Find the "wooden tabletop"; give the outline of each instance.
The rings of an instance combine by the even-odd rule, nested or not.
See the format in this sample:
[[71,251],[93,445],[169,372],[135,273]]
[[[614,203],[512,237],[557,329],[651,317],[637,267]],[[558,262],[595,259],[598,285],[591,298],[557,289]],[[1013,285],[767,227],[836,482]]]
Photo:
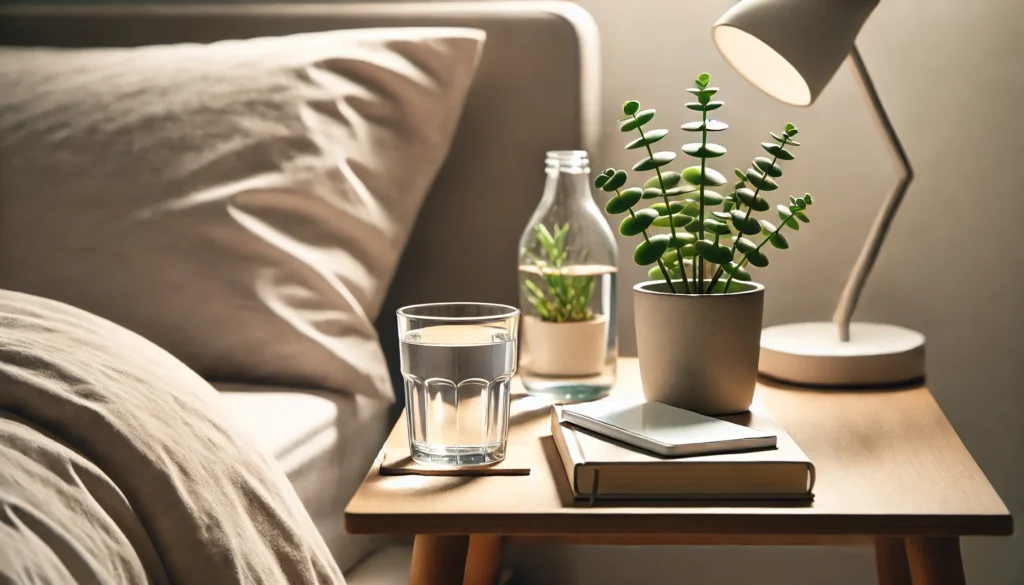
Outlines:
[[[535,397],[513,397],[508,450],[531,462],[531,474],[524,476],[452,477],[380,476],[375,465],[344,512],[349,532],[367,534],[463,534],[476,533],[512,535],[583,534],[808,535],[923,535],[928,536],[1003,535],[1012,534],[1012,516],[983,474],[926,388],[871,391],[801,390],[762,381],[755,396],[791,435],[817,467],[814,503],[776,506],[658,505],[586,505],[572,500],[568,482],[550,437],[550,405]],[[622,358],[615,394],[640,393],[640,379],[636,358]],[[388,446],[399,446],[407,441],[404,413],[388,438]]]

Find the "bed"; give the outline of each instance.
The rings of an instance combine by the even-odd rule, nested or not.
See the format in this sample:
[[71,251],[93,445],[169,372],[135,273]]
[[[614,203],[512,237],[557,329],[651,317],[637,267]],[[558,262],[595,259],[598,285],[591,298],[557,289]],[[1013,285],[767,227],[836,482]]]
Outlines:
[[596,29],[586,12],[572,4],[541,2],[476,3],[202,6],[138,5],[119,7],[8,6],[0,8],[0,37],[6,45],[73,47],[116,46],[124,47],[283,35],[306,32],[375,27],[440,26],[470,27],[486,31],[487,41],[449,153],[423,204],[375,323],[398,404],[381,397],[339,394],[298,386],[251,384],[218,375],[211,378],[233,420],[262,450],[276,457],[350,583],[384,583],[408,569],[395,561],[395,549],[382,549],[377,541],[344,534],[342,510],[371,464],[399,411],[402,401],[394,311],[402,305],[421,302],[463,299],[517,304],[515,261],[519,236],[541,195],[543,152],[553,149],[596,148],[599,85]]

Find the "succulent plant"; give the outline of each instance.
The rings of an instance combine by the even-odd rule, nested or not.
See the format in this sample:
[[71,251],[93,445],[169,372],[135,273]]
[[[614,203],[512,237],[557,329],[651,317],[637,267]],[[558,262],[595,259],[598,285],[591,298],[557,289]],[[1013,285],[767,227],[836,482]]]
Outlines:
[[[610,214],[627,214],[618,228],[622,235],[643,237],[632,255],[637,265],[650,266],[649,278],[665,280],[671,292],[690,294],[728,293],[733,280],[746,281],[752,278],[746,266],[765,267],[770,263],[764,249],[767,243],[780,250],[790,247],[782,232],[786,228],[797,231],[801,222],[808,223],[807,209],[813,203],[810,194],[789,197],[788,205],[777,205],[780,226],[754,215],[769,211],[772,206],[762,194],[779,189],[777,180],[783,173],[780,162],[796,158],[789,148],[801,146],[794,138],[799,132],[793,124],[787,124],[780,134],[770,133],[773,142],[762,142],[761,146],[771,158],[758,155],[746,171],[734,170],[738,181],[726,196],[712,189],[728,184],[725,176],[708,165],[708,161],[726,154],[725,147],[709,141],[707,135],[729,129],[726,123],[708,117],[708,113],[722,107],[724,102],[711,100],[719,88],[709,86],[710,76],[703,72],[688,90],[698,101],[685,104],[688,109],[701,112],[701,120],[684,123],[681,130],[700,134],[700,140],[684,144],[680,150],[700,162],[679,171],[666,170],[677,157],[674,151],[654,151],[651,146],[668,136],[668,130],[646,128],[655,117],[655,109],[641,109],[638,102],[630,100],[623,103],[624,118],[619,119],[620,131],[640,135],[625,146],[626,150],[643,149],[646,155],[632,167],[634,171],[655,171],[642,187],[626,187],[629,177],[627,171],[609,168],[596,178],[595,187],[613,195],[604,208]],[[657,201],[644,209],[635,206],[648,199]],[[759,234],[764,237],[757,243],[748,238]],[[667,228],[669,233],[655,233],[654,228]]]
[[531,263],[522,284],[527,299],[535,308],[541,320],[552,322],[574,322],[590,320],[594,316],[589,306],[595,289],[596,279],[592,276],[571,274],[565,270],[564,263],[568,256],[566,243],[570,227],[568,223],[561,226],[555,223],[553,233],[541,223],[534,226],[541,252],[541,257],[530,257]]

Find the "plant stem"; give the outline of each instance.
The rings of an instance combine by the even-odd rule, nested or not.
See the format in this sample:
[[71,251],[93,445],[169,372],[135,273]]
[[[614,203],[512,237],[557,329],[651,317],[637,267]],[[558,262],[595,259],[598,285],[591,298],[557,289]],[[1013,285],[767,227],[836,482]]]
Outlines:
[[[725,270],[720,266],[712,281],[711,286],[713,287],[721,277],[724,271]],[[752,212],[752,207],[748,206],[744,220],[744,224],[748,221]],[[737,247],[738,239],[744,235],[740,233],[734,242],[731,251],[735,255],[736,245]],[[788,136],[784,134],[782,143],[779,148],[784,148],[788,140]],[[769,167],[770,168],[775,165],[778,157],[774,156]],[[756,198],[760,191],[760,187],[757,187],[754,192],[754,198]],[[767,175],[767,170],[761,174],[762,181]],[[723,292],[727,292],[728,288],[728,283],[725,289]],[[730,276],[730,282],[732,279]]]
[[[704,240],[704,224],[705,204],[704,200],[706,161],[703,151],[706,147],[707,131],[707,112],[705,108],[702,112],[702,144],[701,171],[699,191],[699,211],[698,240]],[[696,285],[700,294],[704,294],[704,258],[698,254],[695,266],[695,277],[697,281]]]
[[[660,257],[657,261],[659,267],[671,292],[675,295],[676,291],[672,283],[671,276]],[[646,230],[642,231],[645,242],[650,242],[649,236]],[[636,216],[631,207],[628,210],[631,217],[635,218]],[[616,190],[616,195],[621,195],[620,191]]]
[[[791,210],[788,217],[781,221],[780,225],[770,234],[765,237],[755,248],[753,251],[760,251],[761,248],[770,241],[771,237],[780,233],[788,221],[794,217],[795,213]],[[751,252],[746,252],[737,264],[737,268],[742,268],[748,261],[748,256]],[[729,287],[733,279],[733,275],[731,273],[723,289],[723,294],[728,292]]]
[[[659,185],[668,214],[671,233],[674,242],[677,238],[674,223],[671,219],[672,214],[671,207],[666,191],[660,167],[656,167],[655,170],[659,181]],[[689,285],[684,263],[679,248],[676,248],[677,257],[678,258],[684,293],[690,293]],[[649,156],[653,163],[654,158],[652,149],[644,134],[642,127],[637,128]],[[669,282],[669,286],[673,293],[675,292],[671,282],[670,276],[666,273],[666,278]],[[632,114],[633,119],[636,120],[636,115]]]

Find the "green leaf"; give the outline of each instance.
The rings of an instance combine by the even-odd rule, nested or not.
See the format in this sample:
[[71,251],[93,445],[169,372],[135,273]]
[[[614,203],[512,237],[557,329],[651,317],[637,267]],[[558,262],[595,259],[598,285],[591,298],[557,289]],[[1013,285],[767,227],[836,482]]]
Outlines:
[[762,227],[762,234],[767,235],[771,233],[776,231],[778,229],[772,223],[766,220],[759,220]]
[[656,262],[666,250],[668,246],[669,237],[663,234],[652,237],[640,243],[634,251],[634,262],[641,266],[647,266]]
[[780,166],[774,163],[769,159],[765,157],[756,157],[753,162],[756,167],[762,172],[766,172],[769,177],[775,177],[777,178],[782,176],[782,170]]
[[601,187],[604,192],[613,192],[622,187],[629,178],[625,170],[617,170],[608,181]]
[[773,132],[770,132],[771,137],[781,145],[789,140],[787,139],[789,138],[784,138],[777,135]]
[[619,195],[612,197],[606,204],[605,210],[610,214],[618,214],[626,212],[636,204],[641,199],[642,191],[638,188],[631,188],[621,191]]
[[643,198],[647,199],[662,198],[662,192],[660,188],[647,188],[643,190]]
[[595,187],[599,189],[602,188],[609,178],[607,175],[602,174],[597,176],[594,182]]
[[[679,253],[686,259],[694,258],[696,256],[696,252],[694,244],[689,244],[679,248]],[[691,235],[690,233],[685,235]]]
[[731,261],[733,256],[732,251],[729,247],[720,244],[716,244],[709,240],[698,240],[694,245],[696,252],[704,259],[716,264],[725,264]]
[[736,210],[731,213],[732,223],[740,233],[747,235],[755,235],[760,233],[760,225],[756,218],[740,211]]
[[759,250],[754,250],[746,254],[746,258],[750,264],[756,267],[763,268],[768,266],[769,262],[767,257]]
[[648,109],[646,110],[642,110],[620,125],[620,132],[629,132],[639,128],[654,118],[655,113],[655,109]]
[[648,278],[651,280],[664,280],[664,274],[663,274],[660,266],[655,265],[650,268],[648,272]]
[[686,91],[696,96],[701,104],[706,104],[710,101],[711,97],[717,93],[718,88],[688,88]]
[[669,189],[679,184],[681,180],[681,176],[680,173],[672,171],[663,171],[661,174],[661,180],[660,182],[658,176],[654,176],[645,181],[643,188],[658,188],[659,190],[663,181],[665,189]]
[[632,100],[624,102],[622,110],[625,115],[630,116],[636,114],[639,109],[639,102]]
[[793,154],[778,145],[766,142],[762,142],[761,145],[764,150],[780,160],[792,160],[795,158]]
[[709,74],[705,72],[702,72],[695,81],[696,84],[702,88],[706,88],[710,80]]
[[787,123],[786,126],[785,133],[790,136],[796,136],[798,133],[798,129],[792,123]]
[[789,243],[781,233],[777,233],[769,237],[769,241],[775,248],[782,249],[789,249]]
[[659,216],[667,216],[671,214],[683,212],[682,211],[684,207],[684,202],[672,201],[668,207],[663,203],[657,203],[650,206],[650,208],[656,211]]
[[730,213],[721,211],[713,211],[712,214],[715,217],[723,221],[729,221],[731,217]]
[[662,216],[653,221],[653,225],[659,227],[685,227],[695,220],[693,217],[679,213],[668,216]]
[[794,230],[799,230],[799,224],[793,216],[793,212],[786,206],[782,205],[778,205],[777,210],[780,218],[786,226]]
[[704,221],[705,230],[718,235],[726,235],[730,233],[730,229],[727,224],[720,220],[715,218],[706,218]]
[[740,267],[734,262],[730,262],[721,266],[723,271],[732,276],[735,280],[744,281],[750,281],[751,277],[750,273]]
[[682,202],[684,203],[684,207],[682,211],[683,214],[693,217],[697,217],[699,215],[700,207],[699,203],[695,200],[691,199],[686,199]]
[[791,204],[791,208],[795,207],[798,209],[802,209],[806,208],[806,204],[802,198],[798,198],[794,196],[790,196],[789,199]]
[[712,143],[703,144],[699,143],[689,143],[682,146],[682,150],[688,155],[699,158],[714,158],[722,156],[727,152],[723,146]]
[[698,221],[696,221],[696,217],[691,216],[689,217],[694,217],[694,221],[692,221],[684,226],[684,230],[689,233],[694,234],[700,234],[702,224]]
[[747,170],[746,175],[747,178],[750,183],[762,191],[772,191],[778,189],[778,184],[771,179],[766,177],[762,177],[762,173],[759,172],[752,168]]
[[646,157],[633,166],[633,170],[640,171],[647,171],[656,169],[669,163],[675,159],[676,155],[674,152],[668,151],[655,152],[653,157]]
[[803,200],[809,205],[813,204],[813,201],[810,193],[805,193]]
[[742,253],[746,253],[757,248],[757,245],[752,241],[746,238],[740,237],[736,240],[736,249]]
[[685,169],[682,173],[683,180],[693,185],[716,186],[724,185],[727,181],[723,175],[717,171],[711,168],[705,168],[704,172],[702,177],[700,166],[693,166]]
[[711,101],[706,104],[702,104],[698,102],[688,102],[685,104],[687,108],[692,110],[705,112],[712,111],[721,107],[725,104],[721,101]]
[[751,208],[755,211],[762,212],[766,211],[770,209],[770,204],[766,199],[755,194],[753,190],[745,188],[740,188],[735,191],[737,198],[744,204]]
[[725,131],[729,126],[725,123],[718,120],[709,119],[706,123],[703,121],[688,122],[681,125],[681,129],[691,132],[701,132],[705,130],[709,132]]
[[705,190],[703,194],[703,200],[706,205],[718,205],[722,204],[726,199],[718,193],[710,190]]
[[738,168],[734,168],[734,174],[741,182],[745,182],[746,180],[746,176],[744,172],[740,169]]
[[634,215],[626,216],[620,224],[619,231],[624,236],[635,236],[640,234],[649,227],[650,227],[654,220],[658,218],[658,212],[652,209],[642,209],[635,212]]
[[686,246],[691,245],[696,241],[696,237],[692,234],[683,232],[683,233],[676,232],[678,233],[674,236],[670,236],[668,245],[670,250]]
[[635,139],[626,145],[624,149],[635,149],[643,147],[647,145],[656,143],[667,135],[668,130],[664,129],[654,129],[644,132],[643,133],[643,137]]
[[795,217],[804,223],[810,223],[810,218],[803,213],[804,212],[798,211],[794,213]]

